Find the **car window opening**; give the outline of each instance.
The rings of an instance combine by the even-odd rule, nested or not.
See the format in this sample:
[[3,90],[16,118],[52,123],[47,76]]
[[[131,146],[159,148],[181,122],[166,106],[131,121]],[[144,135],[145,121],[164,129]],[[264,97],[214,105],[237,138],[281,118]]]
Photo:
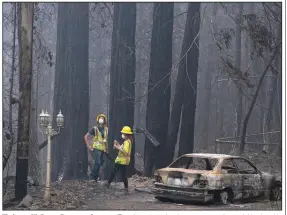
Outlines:
[[195,157],[191,157],[183,156],[177,160],[168,167],[173,168],[180,168],[196,170],[205,170],[210,171],[214,169],[218,162],[218,159],[212,158]]

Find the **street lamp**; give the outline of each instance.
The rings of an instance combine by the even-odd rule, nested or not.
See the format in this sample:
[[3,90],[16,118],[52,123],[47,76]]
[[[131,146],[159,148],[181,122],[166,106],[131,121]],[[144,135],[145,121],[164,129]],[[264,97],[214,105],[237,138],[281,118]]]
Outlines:
[[51,198],[51,137],[55,135],[59,134],[60,130],[64,127],[64,117],[61,112],[61,109],[59,112],[56,118],[56,122],[58,129],[53,129],[51,125],[52,118],[50,116],[47,111],[47,109],[45,113],[43,109],[41,113],[39,116],[40,126],[44,129],[45,133],[47,136],[48,143],[47,146],[47,159],[46,176],[45,189],[44,196],[44,200],[45,202],[49,202]]

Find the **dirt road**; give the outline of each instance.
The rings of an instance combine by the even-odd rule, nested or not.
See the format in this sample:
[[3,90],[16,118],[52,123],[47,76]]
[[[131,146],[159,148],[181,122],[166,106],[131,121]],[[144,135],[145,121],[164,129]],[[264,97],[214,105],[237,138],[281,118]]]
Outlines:
[[[282,206],[281,202],[279,203],[272,203],[266,200],[260,200],[250,203],[237,203],[224,206],[225,205],[187,203],[173,202],[161,202],[155,198],[152,194],[144,192],[138,192],[135,188],[139,186],[148,190],[148,181],[144,181],[140,177],[134,184],[131,180],[130,187],[130,194],[125,195],[123,191],[123,183],[113,183],[109,189],[105,188],[101,182],[97,183],[86,181],[64,181],[57,184],[53,184],[52,189],[52,202],[48,205],[43,203],[44,187],[39,187],[34,189],[30,189],[29,192],[33,199],[32,205],[27,208],[22,208],[17,205],[20,203],[10,204],[6,201],[4,201],[4,210],[281,210]],[[11,188],[11,196],[13,196],[14,192]],[[140,183],[138,183],[140,178]]]
[[280,210],[282,206],[278,205],[272,204],[268,201],[259,201],[251,203],[242,203],[232,204],[225,206],[221,205],[192,203],[186,204],[169,202],[163,203],[153,197],[153,195],[145,193],[140,193],[135,191],[127,195],[119,194],[117,197],[116,195],[112,198],[107,199],[105,198],[98,198],[94,200],[90,200],[86,201],[87,206],[87,210]]
[[127,196],[122,192],[123,186],[114,184],[111,188],[107,190],[103,193],[94,192],[94,195],[90,196],[91,198],[86,200],[87,210],[281,210],[282,207],[281,204],[276,204],[266,200],[257,200],[250,203],[238,203],[232,204],[225,206],[224,205],[208,204],[173,202],[162,202],[154,198],[155,197],[151,194],[143,192],[139,192],[133,189]]

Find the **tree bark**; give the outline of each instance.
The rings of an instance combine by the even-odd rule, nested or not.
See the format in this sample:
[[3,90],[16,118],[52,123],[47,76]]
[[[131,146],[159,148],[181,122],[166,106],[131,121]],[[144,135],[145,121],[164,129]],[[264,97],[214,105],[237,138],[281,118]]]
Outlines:
[[17,19],[17,3],[14,3],[13,8],[13,26],[13,37],[12,54],[12,58],[11,73],[10,80],[9,99],[9,107],[8,126],[10,138],[8,147],[8,151],[5,154],[3,158],[3,164],[2,169],[3,171],[8,163],[8,162],[11,155],[15,139],[14,135],[13,126],[13,114],[12,116],[13,110],[13,101],[12,103],[13,98],[14,78],[14,74],[16,70],[15,63],[16,53],[15,55],[16,45],[16,39]]
[[[189,63],[185,69],[186,75],[184,86],[185,86],[183,97],[184,98],[182,110],[182,122],[180,135],[178,157],[186,153],[192,153],[194,146],[194,137],[195,115],[196,110],[197,90],[197,76],[198,68],[199,52],[199,48],[195,44],[191,44],[192,47],[186,56],[186,61],[188,58]],[[189,3],[189,7],[188,10],[190,10],[192,21],[189,25],[189,29],[188,31],[191,38],[198,44],[198,37],[200,25],[200,3]]]
[[36,53],[34,49],[33,56],[35,56],[33,59],[33,66],[37,67],[32,70],[37,72],[36,73],[34,72],[32,77],[31,104],[31,109],[30,130],[30,134],[29,155],[29,160],[28,164],[29,168],[29,176],[33,179],[34,183],[39,185],[42,180],[41,179],[41,171],[40,152],[38,144],[38,106],[39,74],[40,68],[42,63],[39,59],[39,54],[37,57],[37,51]]
[[214,71],[215,67],[214,64],[211,59],[215,58],[212,55],[213,51],[213,47],[212,46],[209,50],[208,48],[209,54],[209,61],[207,61],[207,68],[205,72],[205,89],[204,108],[203,106],[204,112],[203,125],[201,139],[202,148],[205,149],[207,149],[209,145],[209,125],[210,121],[211,105],[211,96],[212,92],[211,81],[211,75]]
[[19,85],[19,92],[20,96],[19,99],[18,122],[18,131],[17,152],[16,171],[15,194],[15,198],[19,200],[25,197],[27,193],[27,187],[28,163],[28,151],[30,139],[29,135],[30,125],[30,112],[31,98],[32,76],[32,52],[33,30],[33,25],[34,3],[20,3],[21,18],[20,19],[20,32],[21,30],[19,41],[20,52],[19,61],[20,68]]
[[161,144],[156,148],[146,137],[144,153],[144,176],[151,176],[154,168],[160,168],[164,166],[164,161],[160,155],[164,149],[166,141],[168,126],[168,122],[170,111],[170,98],[171,94],[170,77],[170,71],[172,67],[172,45],[173,23],[173,17],[174,3],[154,3],[153,14],[153,22],[151,42],[150,67],[148,86],[148,93],[146,117],[146,125],[147,129]]
[[[252,62],[251,57],[252,50],[256,50],[254,49],[252,49],[252,41],[249,35],[249,31],[245,31],[245,39],[246,41],[244,59],[244,70],[249,72],[247,74],[254,75],[257,70],[254,69],[255,67],[257,68],[257,60],[258,62],[257,56],[254,55],[254,62]],[[245,96],[243,99],[244,100],[243,109],[243,113],[245,113],[248,107],[249,101]],[[254,3],[249,3],[248,5],[249,7],[247,13],[250,14],[254,14]],[[249,64],[251,63],[253,64],[252,67],[254,71],[252,71],[252,69],[249,69]],[[250,93],[250,89],[246,89],[246,93],[247,91],[249,95]]]
[[[108,149],[109,153],[112,157],[116,157],[117,153],[113,148],[113,140],[121,140],[121,134],[120,132],[123,126],[128,126],[132,127],[134,124],[134,106],[135,88],[134,84],[135,78],[135,40],[136,18],[136,3],[116,3],[114,6],[114,18],[113,22],[112,45],[111,58],[110,81],[109,110],[109,126]],[[134,168],[134,163],[135,141],[132,146],[131,161],[129,167],[128,176],[131,176]],[[113,163],[109,161],[106,166],[105,171],[105,178],[108,179],[111,170],[113,166]]]
[[[52,145],[52,180],[65,179],[73,179],[86,178],[88,165],[86,145],[83,142],[83,135],[88,131],[89,115],[89,71],[88,67],[89,45],[89,3],[58,3],[57,43],[54,94],[54,109],[55,116],[61,108],[65,118],[64,129],[60,132]],[[56,128],[55,119],[52,125]]]
[[[238,3],[238,10],[236,28],[236,51],[235,62],[235,66],[240,72],[241,68],[241,31],[242,15],[244,3]],[[241,86],[240,82],[235,81],[236,87],[237,85],[236,97],[236,101],[235,120],[236,124],[235,128],[235,136],[237,140],[239,139],[241,132],[242,112],[242,97]]]
[[29,176],[34,180],[35,184],[39,184],[41,175],[40,171],[41,171],[40,161],[40,157],[38,143],[38,135],[37,137],[38,131],[38,116],[37,107],[38,89],[37,85],[38,79],[38,69],[36,69],[36,73],[33,74],[32,81],[31,109],[30,128],[30,133],[29,154],[29,160],[28,164],[29,168]]

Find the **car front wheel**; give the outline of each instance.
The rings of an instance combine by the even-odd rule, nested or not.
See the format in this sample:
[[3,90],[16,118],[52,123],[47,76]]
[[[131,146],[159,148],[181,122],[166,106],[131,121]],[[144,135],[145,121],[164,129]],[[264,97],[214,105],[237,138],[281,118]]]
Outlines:
[[282,187],[280,185],[276,185],[272,187],[270,194],[270,201],[277,201],[282,199]]
[[170,200],[166,198],[158,196],[155,196],[155,200],[156,199],[162,202],[169,202]]

